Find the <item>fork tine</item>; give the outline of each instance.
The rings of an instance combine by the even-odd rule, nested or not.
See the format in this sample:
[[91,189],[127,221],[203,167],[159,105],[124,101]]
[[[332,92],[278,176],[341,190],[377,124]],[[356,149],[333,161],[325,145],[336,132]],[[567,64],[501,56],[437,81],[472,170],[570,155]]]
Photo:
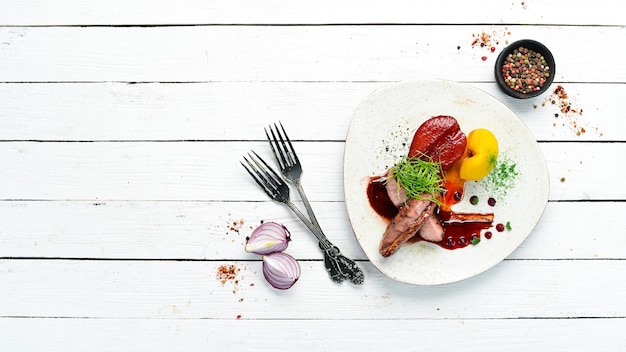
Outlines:
[[294,159],[292,156],[292,151],[288,147],[287,143],[285,141],[286,134],[284,129],[281,123],[282,133],[275,122],[274,129],[276,132],[277,137],[274,137],[275,143],[280,146],[281,156],[285,165],[283,166],[288,167],[293,166],[295,163]]
[[[262,169],[265,175],[270,181],[271,182],[273,187],[275,188],[279,185],[283,183],[282,178],[263,160],[256,152],[252,151],[257,160],[253,158],[252,158],[256,165],[261,169]],[[259,160],[264,166],[264,167],[258,162]]]
[[281,137],[281,141],[285,147],[286,151],[287,149],[289,154],[291,159],[292,159],[292,163],[299,163],[299,160],[291,142],[281,122],[279,122],[279,124],[281,128],[286,141],[288,144],[289,148],[286,148],[285,142],[282,138],[282,135]]
[[272,136],[271,138],[266,129],[265,128],[265,133],[272,149],[272,151],[278,163],[281,170],[286,168],[288,165],[287,161],[279,144],[278,145],[278,140],[270,124],[269,128]]
[[263,190],[268,195],[273,198],[274,196],[274,191],[268,187],[265,180],[253,164],[244,156],[244,159],[248,165],[247,167],[243,162],[240,162],[242,165],[254,180]]
[[247,163],[249,167],[247,167],[242,163],[243,166],[264,191],[273,198],[275,198],[279,192],[279,187],[282,181],[274,171],[253,151],[252,154],[248,153],[249,159],[244,157],[244,159]]

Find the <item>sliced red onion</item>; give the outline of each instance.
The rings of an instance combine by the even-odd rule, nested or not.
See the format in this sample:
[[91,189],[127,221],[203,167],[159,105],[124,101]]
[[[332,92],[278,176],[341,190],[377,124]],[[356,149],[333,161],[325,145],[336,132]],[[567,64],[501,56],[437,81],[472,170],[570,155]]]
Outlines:
[[274,222],[265,222],[256,228],[246,240],[245,250],[246,252],[264,255],[282,251],[286,249],[291,238],[288,230],[281,224]]
[[275,288],[284,290],[292,287],[299,278],[301,271],[299,264],[291,255],[283,252],[278,252],[262,256],[263,262],[263,273],[267,281]]

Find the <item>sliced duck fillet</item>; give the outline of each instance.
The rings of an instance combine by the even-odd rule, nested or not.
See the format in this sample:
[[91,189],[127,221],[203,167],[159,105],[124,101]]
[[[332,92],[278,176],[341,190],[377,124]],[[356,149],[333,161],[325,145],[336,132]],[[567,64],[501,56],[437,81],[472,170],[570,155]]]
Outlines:
[[418,231],[418,235],[423,239],[427,241],[434,242],[439,242],[443,240],[445,231],[439,220],[438,216],[434,213],[435,207],[431,207],[431,213],[422,226]]
[[434,215],[431,209],[435,207],[434,203],[428,200],[409,199],[387,227],[382,238],[379,250],[382,256],[387,257],[394,253],[405,243],[411,238],[416,235],[417,231],[421,228],[428,218]]
[[388,196],[392,203],[398,208],[402,208],[408,200],[405,189],[399,185],[395,177],[390,177],[388,172],[388,176],[386,177],[385,186]]

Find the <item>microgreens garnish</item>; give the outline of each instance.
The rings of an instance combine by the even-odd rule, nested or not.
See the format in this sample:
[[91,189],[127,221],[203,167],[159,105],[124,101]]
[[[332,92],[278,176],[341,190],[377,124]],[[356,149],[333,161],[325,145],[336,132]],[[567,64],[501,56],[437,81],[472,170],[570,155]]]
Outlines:
[[429,200],[439,204],[439,202],[436,198],[437,195],[445,191],[442,173],[441,163],[433,161],[430,157],[423,155],[420,157],[404,157],[394,165],[391,171],[392,175],[405,190],[408,197],[420,200]]

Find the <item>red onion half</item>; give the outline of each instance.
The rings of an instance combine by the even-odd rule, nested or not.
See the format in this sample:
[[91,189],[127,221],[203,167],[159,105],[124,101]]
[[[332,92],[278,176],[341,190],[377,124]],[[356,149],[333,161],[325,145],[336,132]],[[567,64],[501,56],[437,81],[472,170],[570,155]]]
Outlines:
[[245,250],[246,252],[264,255],[282,251],[286,249],[290,240],[290,234],[284,226],[275,222],[265,222],[256,228],[246,240]]
[[263,256],[263,273],[267,281],[275,288],[284,290],[292,287],[299,278],[301,273],[301,269],[298,262],[290,255],[283,252],[277,252]]

